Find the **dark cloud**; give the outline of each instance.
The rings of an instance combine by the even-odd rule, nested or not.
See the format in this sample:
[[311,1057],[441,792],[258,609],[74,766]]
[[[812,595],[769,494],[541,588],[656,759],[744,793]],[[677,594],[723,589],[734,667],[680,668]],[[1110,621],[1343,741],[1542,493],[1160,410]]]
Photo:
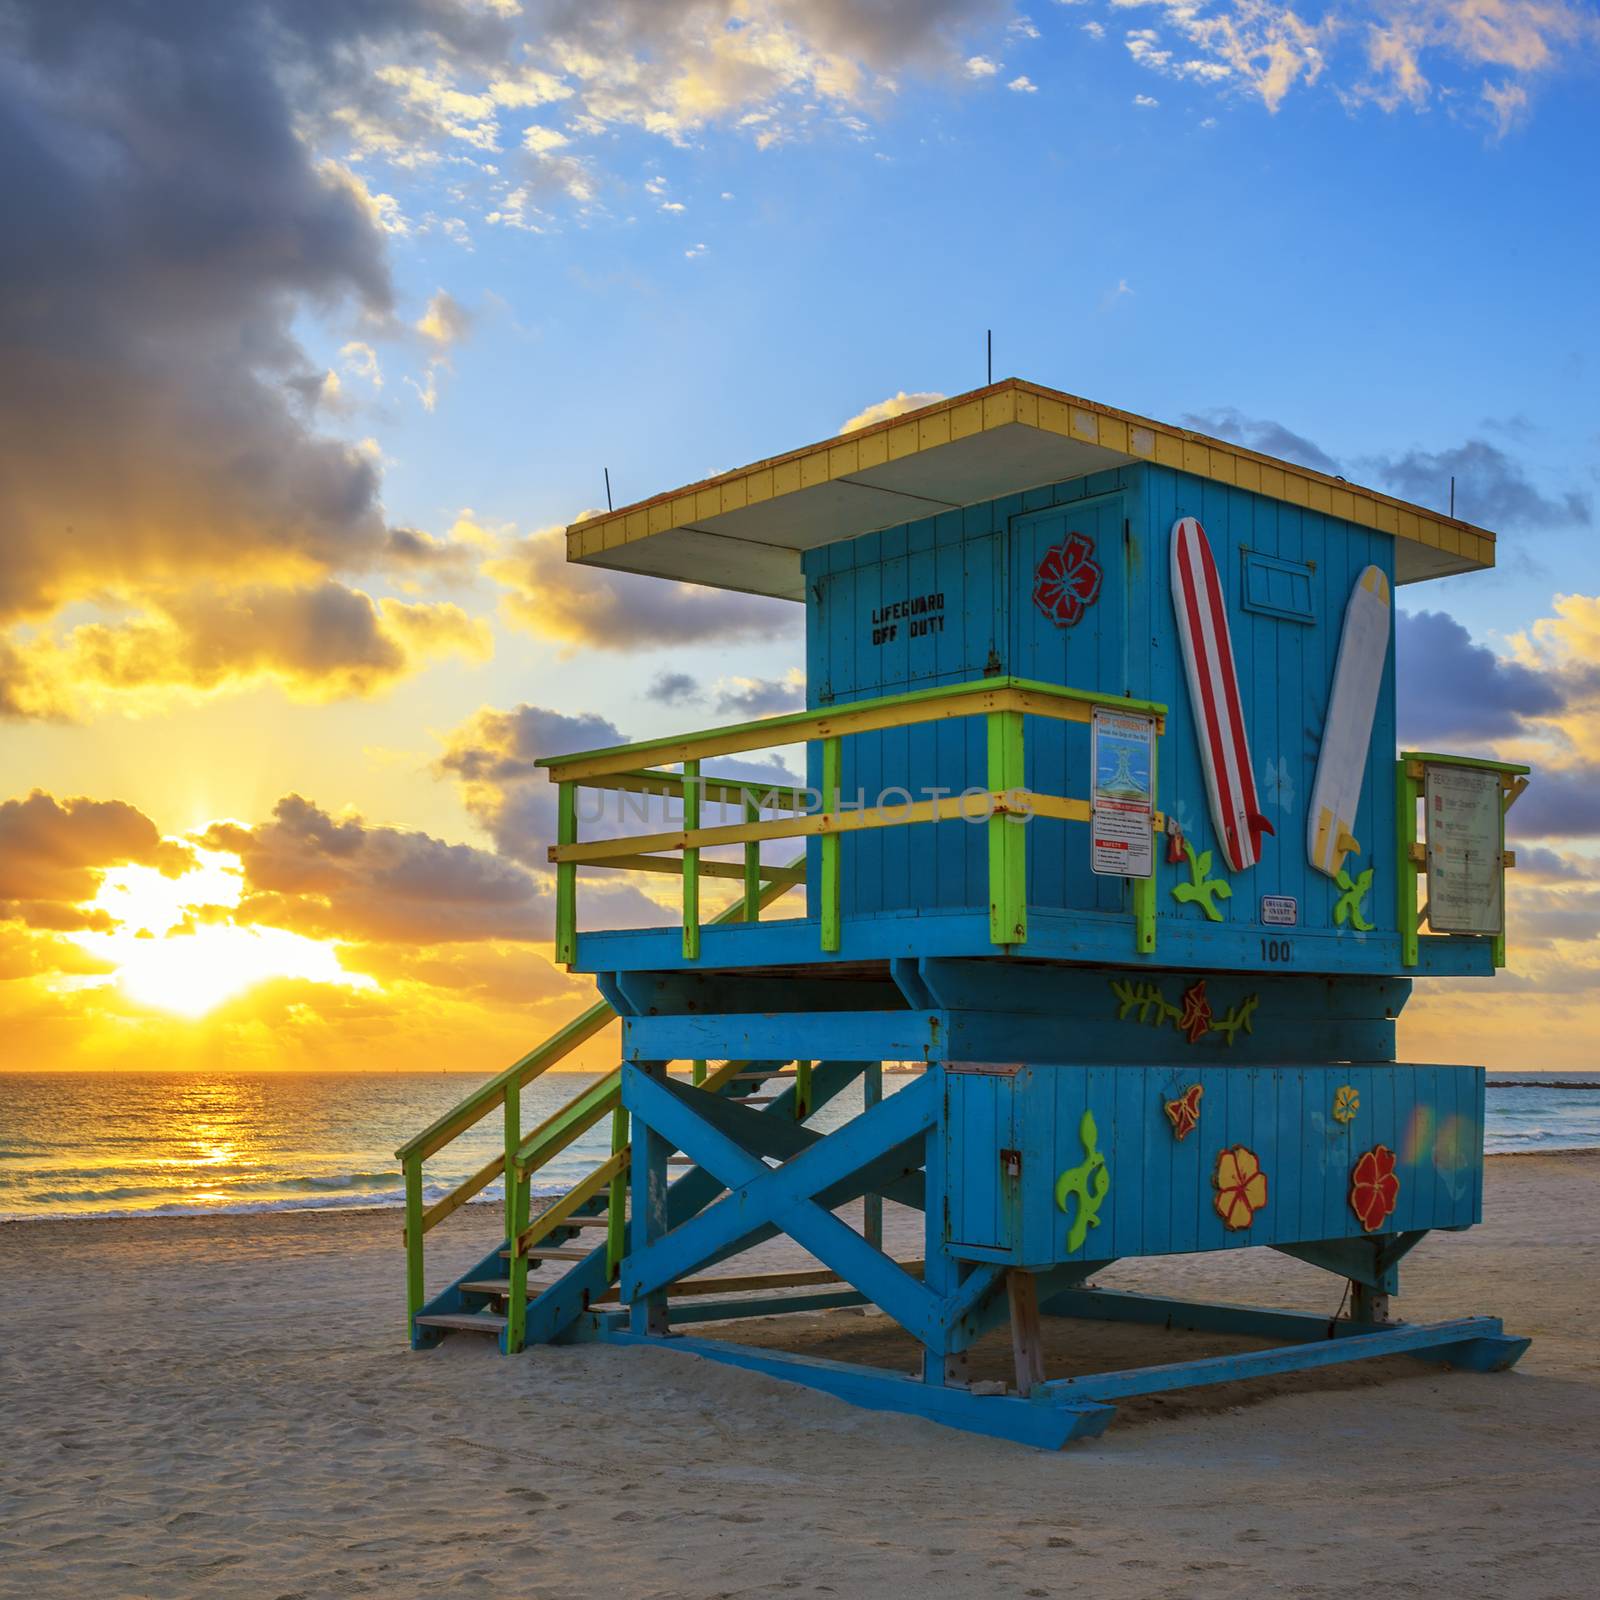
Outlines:
[[1338,463],[1313,442],[1276,421],[1250,418],[1231,407],[1219,407],[1204,412],[1184,414],[1180,419],[1183,426],[1214,437],[1235,442],[1272,457],[1288,461],[1334,476],[1340,475],[1341,469]]
[[[1516,875],[1519,882],[1537,879],[1541,881],[1577,881],[1590,880],[1600,877],[1600,863],[1567,855],[1542,846],[1532,846],[1516,851]],[[1514,827],[1520,807],[1514,807],[1508,824]]]
[[1478,744],[1527,732],[1526,718],[1559,715],[1567,701],[1558,677],[1497,656],[1488,647],[1474,643],[1464,626],[1444,612],[1399,612],[1396,619],[1396,662],[1399,739],[1403,748],[1433,748],[1446,739]]
[[1455,479],[1455,513],[1461,519],[1491,528],[1539,528],[1589,525],[1593,509],[1589,495],[1570,490],[1553,499],[1543,495],[1529,480],[1522,466],[1493,444],[1481,439],[1470,439],[1457,448],[1434,453],[1415,451],[1396,457],[1372,457],[1361,463],[1378,484],[1406,500],[1441,511],[1448,510],[1452,475]]
[[803,625],[803,609],[790,602],[568,563],[563,530],[546,529],[511,543],[502,555],[486,564],[484,571],[507,589],[507,608],[515,619],[542,636],[570,646],[629,652],[667,645],[797,637]]
[[103,913],[77,911],[77,903],[94,898],[107,868],[131,864],[151,866],[171,877],[179,876],[195,862],[186,846],[163,839],[152,821],[136,808],[121,801],[97,801],[80,797],[60,801],[37,789],[25,799],[0,803],[0,919],[23,920],[33,927],[63,931],[91,928],[104,931],[111,925]]
[[673,705],[691,703],[702,698],[698,680],[688,673],[663,671],[658,673],[645,692],[647,698],[663,704]]
[[751,719],[802,709],[805,703],[805,681],[787,677],[782,679],[738,678],[720,681],[716,687],[716,708],[719,712]]
[[232,823],[213,826],[196,841],[212,848],[236,852],[243,862],[246,894],[232,919],[240,923],[265,923],[319,938],[423,945],[488,940],[521,941],[549,938],[552,920],[547,888],[519,866],[497,855],[465,845],[451,845],[428,835],[369,823],[358,817],[337,817],[293,793],[276,804],[271,821],[248,829]]
[[1600,763],[1583,762],[1567,767],[1538,767],[1532,775],[1528,788],[1506,817],[1508,837],[1516,841],[1527,839],[1576,839],[1600,837]]
[[[320,161],[300,134],[303,118],[357,71],[364,47],[447,49],[492,41],[483,18],[443,0],[254,0],[127,3],[123,0],[8,0],[0,5],[0,150],[0,439],[0,620],[46,616],[75,600],[162,598],[176,617],[183,588],[203,579],[308,584],[333,572],[426,566],[442,553],[427,538],[386,523],[373,458],[317,431],[306,399],[321,383],[293,335],[296,315],[342,309],[381,323],[392,318],[394,300],[382,228],[359,180]],[[38,706],[13,694],[13,712]]]

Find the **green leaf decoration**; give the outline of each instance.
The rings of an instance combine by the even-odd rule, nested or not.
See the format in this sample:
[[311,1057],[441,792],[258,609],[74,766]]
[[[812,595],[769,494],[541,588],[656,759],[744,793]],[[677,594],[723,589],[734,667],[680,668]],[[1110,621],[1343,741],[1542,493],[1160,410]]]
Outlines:
[[1212,1023],[1211,1031],[1224,1034],[1227,1045],[1231,1047],[1234,1043],[1236,1034],[1242,1029],[1246,1034],[1253,1033],[1252,1016],[1259,1003],[1259,995],[1253,993],[1231,1009],[1226,1017]]
[[1099,1210],[1109,1190],[1110,1182],[1106,1159],[1097,1149],[1098,1129],[1092,1110],[1085,1109],[1080,1125],[1080,1141],[1086,1153],[1085,1161],[1062,1172],[1057,1181],[1055,1197],[1059,1210],[1068,1211],[1068,1199],[1076,1195],[1078,1202],[1076,1213],[1068,1232],[1067,1247],[1070,1252],[1081,1248],[1090,1227],[1099,1227]]
[[1372,930],[1374,924],[1363,915],[1362,904],[1371,887],[1375,870],[1368,866],[1353,882],[1347,869],[1341,867],[1334,881],[1343,892],[1334,905],[1334,919],[1337,926],[1344,926],[1347,922],[1355,929],[1363,932]]
[[1181,903],[1198,903],[1209,920],[1220,922],[1224,919],[1216,901],[1231,899],[1231,885],[1221,878],[1210,878],[1213,856],[1210,850],[1203,851],[1197,856],[1190,841],[1185,837],[1183,847],[1190,871],[1190,882],[1176,884],[1171,891],[1172,897]]

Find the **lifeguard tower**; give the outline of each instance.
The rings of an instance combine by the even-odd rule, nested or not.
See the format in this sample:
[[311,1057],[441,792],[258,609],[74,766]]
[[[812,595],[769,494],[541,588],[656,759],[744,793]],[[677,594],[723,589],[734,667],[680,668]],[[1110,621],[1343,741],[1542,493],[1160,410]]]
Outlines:
[[[1396,1061],[1396,1021],[1417,978],[1491,975],[1503,962],[1504,812],[1526,785],[1525,767],[1396,749],[1392,587],[1493,566],[1492,533],[1281,460],[1015,379],[573,525],[570,561],[789,599],[806,607],[806,711],[543,761],[559,791],[556,959],[593,976],[602,1002],[405,1147],[410,1338],[420,1349],[456,1331],[496,1333],[504,1350],[579,1337],[685,1352],[815,1387],[856,1403],[1049,1447],[1103,1430],[1119,1397],[1397,1354],[1483,1370],[1509,1367],[1527,1346],[1486,1316],[1422,1325],[1390,1319],[1400,1260],[1434,1229],[1464,1229],[1482,1216],[1483,1070]],[[1115,1292],[1092,1281],[1113,1260],[1268,1245],[1349,1281],[1348,1314],[1330,1318]],[[868,1303],[882,1309],[922,1347],[918,1376],[691,1334],[697,1323]],[[1082,1318],[1258,1335],[1269,1349],[1087,1376],[1051,1376],[1040,1357],[1040,1317]],[[423,1237],[462,1203],[504,1178],[506,1244],[430,1299],[423,1288]],[[682,888],[674,927],[588,929],[578,889],[590,871],[670,874]],[[522,1128],[519,1090],[618,1016],[622,1064],[537,1128]],[[424,1160],[498,1107],[505,1150],[449,1196],[424,1204]],[[535,1220],[529,1180],[552,1155],[609,1116],[612,1155]],[[965,1351],[1009,1320],[1016,1376],[1003,1395],[966,1382]],[[816,1265],[782,1273],[714,1269],[779,1234],[804,1248]],[[792,785],[717,774],[716,759],[803,748]],[[921,1260],[885,1253],[883,1200],[923,1212]],[[601,791],[651,821],[580,830],[579,790]],[[765,915],[775,900],[804,893],[803,916]],[[885,1094],[884,1062],[922,1069]]]

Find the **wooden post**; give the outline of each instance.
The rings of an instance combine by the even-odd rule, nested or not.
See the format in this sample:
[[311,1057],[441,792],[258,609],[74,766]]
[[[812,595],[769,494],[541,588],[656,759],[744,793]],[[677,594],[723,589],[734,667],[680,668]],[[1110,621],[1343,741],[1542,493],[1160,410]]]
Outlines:
[[[612,1179],[609,1187],[607,1225],[607,1283],[615,1281],[625,1252],[626,1236],[625,1231],[627,1188],[627,1174],[623,1170]],[[629,1140],[629,1112],[619,1104],[612,1115],[611,1151],[614,1156],[627,1148]]]
[[1411,854],[1416,835],[1416,809],[1420,764],[1401,758],[1396,765],[1396,838],[1397,926],[1401,948],[1401,965],[1412,968],[1418,964],[1417,868]]
[[521,1236],[529,1224],[530,1179],[517,1168],[517,1153],[520,1143],[520,1084],[515,1076],[506,1083],[504,1103],[504,1197],[505,1223],[509,1247],[507,1307],[507,1325],[504,1331],[504,1351],[509,1354],[519,1352],[524,1346],[526,1324],[528,1259],[521,1243]]
[[1371,1323],[1387,1323],[1390,1313],[1390,1294],[1350,1279],[1351,1299],[1350,1321],[1366,1324]]
[[404,1233],[406,1252],[407,1317],[406,1336],[409,1344],[415,1337],[414,1319],[425,1303],[423,1202],[423,1162],[420,1154],[406,1156],[403,1164],[405,1197],[405,1216]]
[[794,1114],[796,1122],[804,1122],[811,1114],[813,1094],[812,1089],[812,1075],[813,1063],[809,1061],[796,1061],[796,1082],[794,1104]]
[[[842,921],[841,862],[841,839],[837,831],[829,831],[820,837],[820,887],[821,903],[819,914],[822,950],[830,952],[841,949]],[[836,736],[823,740],[821,793],[824,812],[836,817],[840,809],[842,782],[842,740]]]
[[[987,822],[991,943],[998,945],[1022,944],[1027,936],[1026,826],[1024,820],[996,811]],[[1008,711],[987,714],[987,782],[991,793],[1009,792],[1024,787],[1023,713]]]
[[[560,862],[556,865],[555,958],[558,963],[570,965],[576,958],[576,863]],[[577,844],[576,785],[570,781],[558,784],[558,817],[557,840],[560,845]]]
[[[940,1301],[950,1301],[960,1284],[961,1266],[946,1250],[946,1217],[948,1205],[948,1167],[944,1120],[940,1116],[928,1130],[924,1138],[925,1168],[924,1205],[924,1284]],[[964,1380],[965,1353],[947,1353],[942,1344],[925,1343],[923,1354],[923,1382],[939,1387]],[[930,1063],[923,1078],[937,1077],[936,1090],[942,1099],[945,1092],[943,1068]]]
[[[632,1213],[629,1230],[631,1251],[637,1255],[667,1232],[667,1160],[670,1150],[668,1143],[641,1119],[633,1128],[632,1191]],[[634,1298],[630,1304],[630,1326],[635,1334],[664,1335],[669,1331],[668,1307],[664,1290]],[[662,1082],[666,1077],[666,1062],[650,1062],[623,1066],[624,1080],[632,1070]]]
[[1006,1273],[1016,1385],[1020,1395],[1027,1398],[1035,1385],[1044,1381],[1043,1358],[1036,1279],[1032,1272],[1020,1269],[1010,1269]]
[[691,1062],[691,1081],[696,1087],[703,1084],[707,1075],[707,1061],[703,1059],[696,1059]]
[[[761,904],[760,840],[749,840],[744,845],[743,920],[749,924],[760,919]],[[747,792],[744,801],[744,818],[747,823],[760,822],[760,809],[753,797]]]
[[[700,854],[699,848],[687,848],[683,851],[682,872],[682,895],[683,917],[682,953],[685,960],[698,960],[700,950],[699,870]],[[695,830],[701,827],[701,800],[700,763],[697,759],[683,762],[683,803],[685,832]]]
[[[881,1250],[883,1246],[883,1199],[880,1193],[867,1193],[863,1200],[863,1234],[869,1243]],[[880,1103],[883,1097],[882,1080],[883,1069],[881,1061],[867,1064],[863,1077],[863,1109],[868,1110]]]

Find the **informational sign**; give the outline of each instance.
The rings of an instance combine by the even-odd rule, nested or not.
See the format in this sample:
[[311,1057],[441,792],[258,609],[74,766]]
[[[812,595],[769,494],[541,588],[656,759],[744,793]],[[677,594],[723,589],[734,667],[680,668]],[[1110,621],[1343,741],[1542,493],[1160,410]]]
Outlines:
[[1260,918],[1263,925],[1276,926],[1296,926],[1298,921],[1298,912],[1297,901],[1294,897],[1281,895],[1263,895],[1260,901]]
[[1092,714],[1090,760],[1093,775],[1091,797],[1091,868],[1095,874],[1149,879],[1154,873],[1153,819],[1154,815],[1154,719],[1095,708]]
[[1498,935],[1503,931],[1502,788],[1497,771],[1429,764],[1425,766],[1424,786],[1428,921],[1433,931]]

